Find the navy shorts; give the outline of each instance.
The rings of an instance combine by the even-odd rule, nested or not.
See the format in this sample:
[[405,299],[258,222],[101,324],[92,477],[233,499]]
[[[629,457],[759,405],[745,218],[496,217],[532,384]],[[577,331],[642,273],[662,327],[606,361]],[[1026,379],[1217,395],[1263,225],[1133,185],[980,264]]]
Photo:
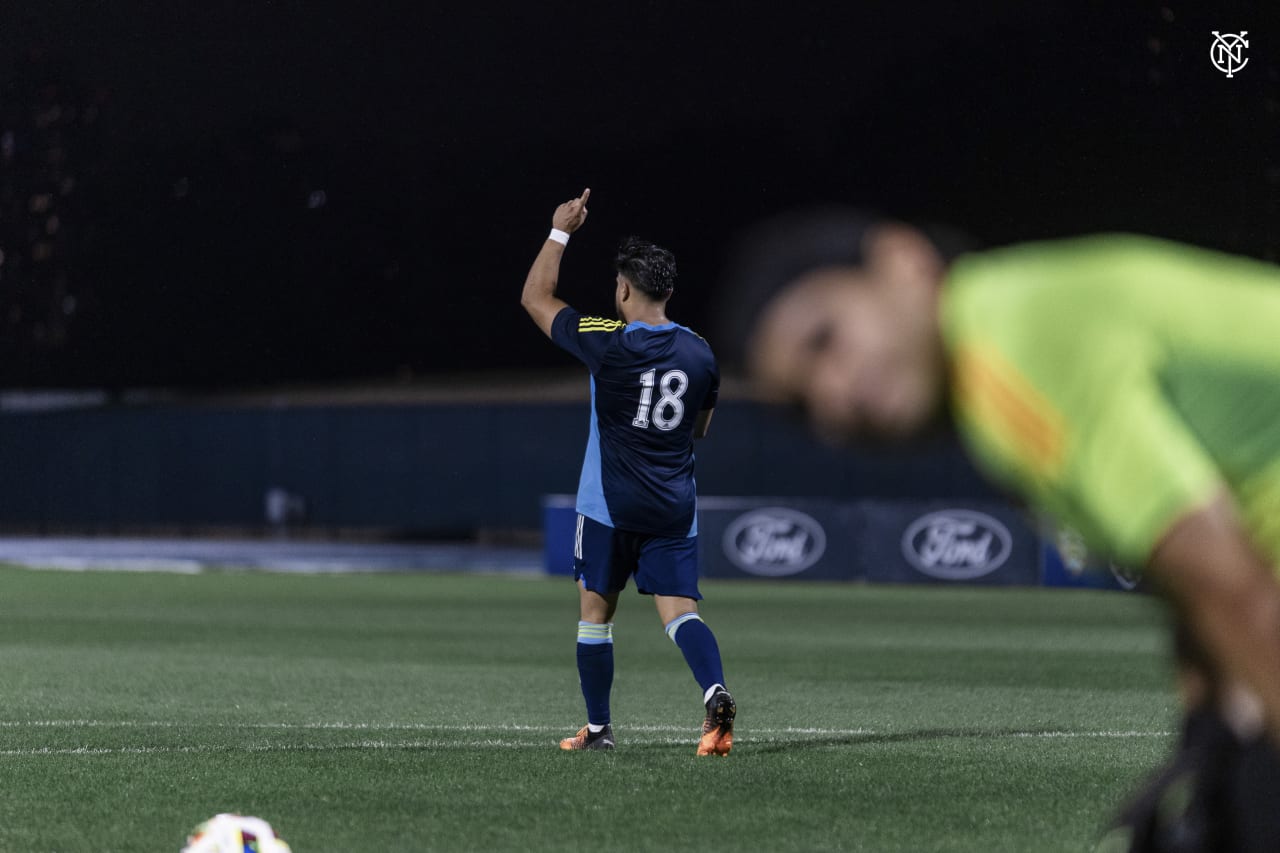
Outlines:
[[628,578],[634,575],[637,589],[642,594],[686,597],[697,600],[701,599],[698,587],[697,537],[672,538],[615,529],[579,514],[577,518],[574,553],[575,579],[581,581],[586,589],[604,595],[616,594],[625,588]]

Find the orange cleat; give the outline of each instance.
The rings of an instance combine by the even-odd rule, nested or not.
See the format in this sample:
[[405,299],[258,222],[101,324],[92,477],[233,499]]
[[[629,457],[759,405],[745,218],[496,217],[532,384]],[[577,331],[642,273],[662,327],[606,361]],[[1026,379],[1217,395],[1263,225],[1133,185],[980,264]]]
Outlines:
[[606,725],[600,732],[592,733],[587,726],[582,727],[575,736],[565,738],[558,742],[561,750],[612,750],[615,746],[611,726]]
[[702,728],[702,733],[697,751],[698,756],[712,755],[727,756],[732,749],[734,720],[736,716],[736,703],[729,692],[721,688],[715,692],[707,703],[707,713]]

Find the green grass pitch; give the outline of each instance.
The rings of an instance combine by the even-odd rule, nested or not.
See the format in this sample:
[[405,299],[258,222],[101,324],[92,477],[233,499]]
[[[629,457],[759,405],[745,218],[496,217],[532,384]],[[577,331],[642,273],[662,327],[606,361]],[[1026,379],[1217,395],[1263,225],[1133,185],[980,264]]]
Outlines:
[[291,576],[226,572],[198,576],[0,571],[0,851],[176,851],[194,824],[222,810],[268,818],[298,853],[323,851],[642,850],[1078,851],[1088,849],[1114,805],[1167,752],[1177,717],[1160,608],[1150,601],[1115,593],[780,583],[704,582],[704,616],[717,634],[739,711],[735,752],[723,759],[693,756],[702,712],[699,691],[647,600],[626,592],[617,617],[614,753],[562,753],[555,742],[585,722],[574,664],[577,595],[568,579],[445,575]]

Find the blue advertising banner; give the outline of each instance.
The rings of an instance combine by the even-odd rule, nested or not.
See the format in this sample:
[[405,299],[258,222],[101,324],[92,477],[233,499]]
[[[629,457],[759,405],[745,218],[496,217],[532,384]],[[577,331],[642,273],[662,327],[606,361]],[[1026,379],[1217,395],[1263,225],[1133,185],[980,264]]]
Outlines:
[[[1014,506],[990,501],[898,501],[868,500],[844,503],[819,499],[703,497],[699,502],[699,556],[703,577],[864,581],[896,583],[1062,586],[1133,590],[1138,578],[1109,563],[1090,556],[1076,537],[1038,524]],[[546,571],[553,574],[573,574],[574,496],[554,494],[543,499]]]
[[863,577],[855,556],[858,537],[857,521],[848,506],[826,501],[810,501],[782,498],[732,498],[715,497],[701,499],[699,503],[699,554],[702,574],[707,577],[800,578],[810,580],[854,580]]
[[1042,548],[1043,584],[1047,586],[1133,591],[1145,589],[1141,572],[1134,571],[1091,553],[1078,533],[1068,528],[1056,528],[1047,520],[1043,526]]
[[574,572],[573,554],[576,525],[575,495],[545,495],[542,500],[542,510],[544,537],[544,565],[547,574],[572,576]]
[[898,583],[954,583],[995,585],[1038,585],[1040,581],[1040,542],[1037,533],[1019,511],[1006,505],[989,503],[891,502],[866,501],[855,505],[863,520],[858,552],[866,577],[871,581]]

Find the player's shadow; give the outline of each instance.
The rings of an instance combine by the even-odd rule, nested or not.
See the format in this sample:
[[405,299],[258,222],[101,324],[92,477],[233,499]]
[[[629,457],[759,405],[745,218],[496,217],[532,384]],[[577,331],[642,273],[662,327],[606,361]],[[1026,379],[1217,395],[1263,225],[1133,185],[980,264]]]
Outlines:
[[749,731],[743,732],[744,738],[741,747],[754,753],[794,752],[808,748],[822,748],[919,742],[950,739],[983,739],[1017,737],[1033,738],[1054,736],[1059,730],[996,729],[962,728],[935,728],[889,733],[853,733],[825,736],[799,736],[789,739],[771,739],[767,741],[751,742]]

